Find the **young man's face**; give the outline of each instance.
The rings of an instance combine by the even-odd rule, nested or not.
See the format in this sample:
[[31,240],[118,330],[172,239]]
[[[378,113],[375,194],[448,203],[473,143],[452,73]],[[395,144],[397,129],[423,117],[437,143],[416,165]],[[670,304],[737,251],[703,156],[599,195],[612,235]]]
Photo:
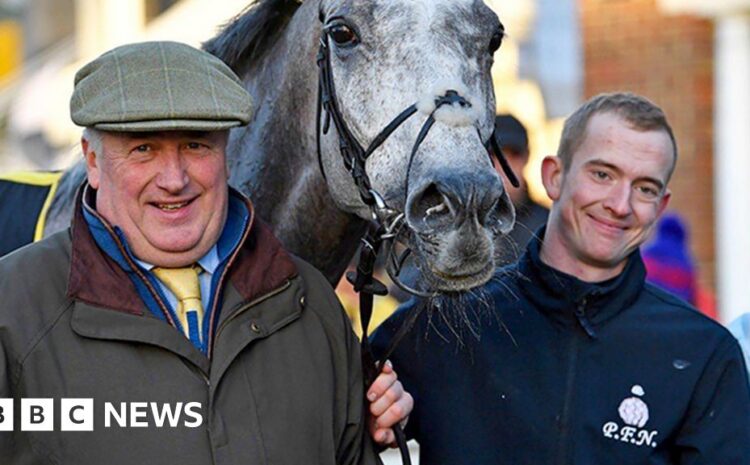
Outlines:
[[589,121],[584,141],[573,155],[569,169],[565,173],[559,159],[555,157],[545,159],[543,169],[544,183],[548,193],[554,202],[547,232],[551,240],[546,252],[554,258],[555,266],[573,274],[591,274],[581,270],[598,270],[603,278],[614,276],[623,269],[627,256],[646,240],[652,227],[667,205],[670,195],[666,186],[674,161],[673,147],[667,132],[662,130],[644,131],[633,129],[627,121],[614,113],[595,114]]
[[202,132],[180,131],[167,131],[152,133],[103,133],[102,154],[95,154],[87,140],[83,142],[86,157],[89,183],[97,190],[96,210],[110,223],[121,228],[134,254],[140,259],[158,266],[171,267],[185,266],[198,260],[216,243],[225,223],[228,199],[227,172],[225,163],[226,131]]

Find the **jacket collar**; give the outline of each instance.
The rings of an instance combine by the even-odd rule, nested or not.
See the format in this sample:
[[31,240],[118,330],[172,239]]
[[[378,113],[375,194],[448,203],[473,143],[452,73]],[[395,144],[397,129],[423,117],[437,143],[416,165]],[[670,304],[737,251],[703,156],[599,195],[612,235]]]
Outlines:
[[634,251],[627,259],[626,266],[618,276],[606,281],[595,283],[589,283],[550,267],[541,260],[540,254],[545,228],[542,228],[530,242],[525,253],[519,261],[518,268],[520,273],[519,286],[523,294],[541,311],[557,319],[569,320],[579,318],[583,315],[576,315],[576,311],[584,311],[583,317],[595,326],[601,325],[635,302],[644,286],[646,273],[639,251]]
[[[100,250],[90,232],[82,211],[83,195],[88,184],[84,183],[77,195],[72,226],[72,250],[68,296],[95,306],[138,315],[144,315],[145,307],[131,281],[121,266]],[[251,301],[281,286],[298,273],[291,258],[267,226],[255,217],[252,203],[240,193],[230,187],[230,195],[239,197],[246,205],[251,216],[243,232],[241,242],[227,265],[229,279],[245,301]],[[127,257],[125,245],[104,218],[98,217],[109,230],[123,257]]]

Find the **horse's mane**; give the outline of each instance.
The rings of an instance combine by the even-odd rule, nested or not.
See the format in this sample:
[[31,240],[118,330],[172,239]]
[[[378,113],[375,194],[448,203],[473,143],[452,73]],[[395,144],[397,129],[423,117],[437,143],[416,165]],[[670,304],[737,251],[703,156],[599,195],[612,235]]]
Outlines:
[[203,44],[204,50],[220,58],[239,75],[243,75],[250,63],[272,45],[301,4],[301,0],[254,0],[240,13],[226,24],[218,35]]

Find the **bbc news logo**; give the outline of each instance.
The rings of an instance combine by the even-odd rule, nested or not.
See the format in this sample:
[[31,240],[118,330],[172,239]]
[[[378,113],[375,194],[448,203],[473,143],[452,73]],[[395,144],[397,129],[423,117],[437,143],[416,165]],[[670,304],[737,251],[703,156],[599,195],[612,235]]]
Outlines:
[[[178,402],[174,404],[150,402],[124,402],[116,403],[104,402],[103,424],[105,428],[146,428],[150,427],[163,428],[173,428],[182,427],[195,428],[203,425],[202,407],[199,402]],[[56,412],[54,398],[26,398],[20,400],[20,431],[55,431],[55,414],[59,415],[59,431],[93,431],[95,414],[93,398],[61,398]],[[15,407],[13,399],[0,399],[0,432],[14,431]]]

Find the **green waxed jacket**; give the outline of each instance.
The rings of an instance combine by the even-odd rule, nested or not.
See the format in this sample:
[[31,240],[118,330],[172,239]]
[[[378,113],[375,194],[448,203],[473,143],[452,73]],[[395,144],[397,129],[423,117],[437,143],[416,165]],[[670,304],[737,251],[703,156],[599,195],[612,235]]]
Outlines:
[[[253,219],[240,250],[233,258],[223,282],[223,297],[210,360],[198,350],[182,334],[146,310],[126,274],[96,246],[79,212],[71,228],[0,259],[0,398],[14,398],[14,431],[0,431],[0,464],[54,464],[164,464],[195,465],[218,464],[361,464],[380,463],[365,433],[364,402],[358,345],[341,307],[326,280],[311,266],[287,254],[265,226]],[[22,398],[53,399],[53,431],[29,431],[21,425]],[[66,416],[62,399],[93,399],[93,431],[63,431],[63,418],[83,419],[82,409]],[[182,413],[176,420],[163,415],[165,408]],[[191,417],[184,410],[192,402]]]

